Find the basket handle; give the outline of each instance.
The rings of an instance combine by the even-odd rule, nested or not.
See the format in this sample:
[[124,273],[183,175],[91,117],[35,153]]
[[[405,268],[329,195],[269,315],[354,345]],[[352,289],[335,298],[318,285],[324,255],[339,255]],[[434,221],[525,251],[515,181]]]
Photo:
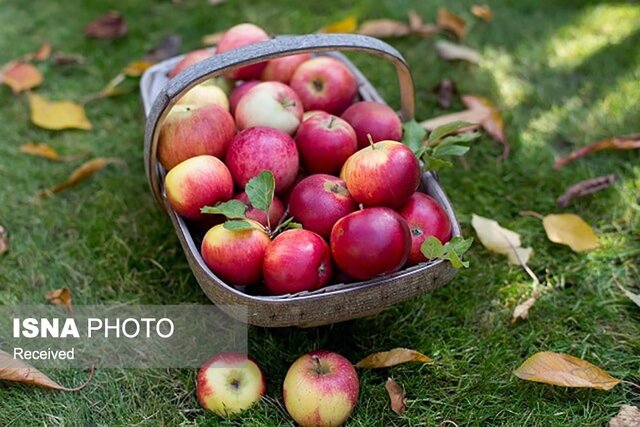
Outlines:
[[160,174],[157,159],[157,148],[160,124],[171,108],[183,94],[195,86],[214,76],[221,74],[230,69],[294,54],[334,51],[363,51],[385,58],[395,66],[400,87],[402,120],[409,120],[414,117],[415,105],[413,80],[408,65],[400,53],[390,45],[373,37],[350,34],[311,34],[296,36],[282,36],[215,55],[191,66],[169,81],[156,98],[148,115],[145,132],[145,167],[148,180],[155,198],[162,205]]

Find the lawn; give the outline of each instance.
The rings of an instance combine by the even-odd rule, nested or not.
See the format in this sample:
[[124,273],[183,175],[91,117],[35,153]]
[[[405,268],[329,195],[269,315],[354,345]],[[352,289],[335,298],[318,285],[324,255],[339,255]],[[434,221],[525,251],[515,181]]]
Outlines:
[[[229,0],[215,7],[202,0],[73,2],[68,0],[27,2],[0,0],[0,64],[37,48],[43,39],[49,39],[56,50],[85,55],[87,64],[62,69],[47,63],[37,65],[46,78],[38,93],[54,99],[79,98],[102,87],[126,64],[142,55],[168,33],[181,34],[184,50],[199,48],[202,36],[244,21],[254,22],[274,33],[308,33],[353,13],[362,19],[403,18],[414,8],[428,21],[434,21],[438,6],[445,6],[464,17],[470,28],[466,43],[484,55],[480,65],[444,62],[436,56],[433,38],[408,37],[390,40],[412,67],[417,90],[417,115],[423,119],[464,108],[458,99],[449,111],[439,109],[433,89],[442,78],[454,79],[460,93],[484,95],[501,107],[513,153],[503,162],[496,161],[501,147],[485,136],[467,154],[468,170],[459,165],[440,174],[466,235],[472,236],[471,213],[490,217],[523,235],[523,241],[536,249],[530,264],[547,289],[524,322],[510,325],[512,309],[534,289],[526,273],[476,243],[467,255],[472,265],[441,290],[393,307],[375,317],[314,329],[250,329],[250,350],[268,375],[268,395],[258,406],[239,418],[224,422],[200,409],[195,397],[194,370],[98,370],[92,383],[80,393],[55,392],[20,386],[0,385],[0,426],[192,425],[290,425],[279,391],[288,365],[302,353],[317,348],[333,349],[355,362],[369,353],[400,346],[418,349],[436,360],[432,365],[406,365],[381,371],[361,371],[361,397],[349,425],[438,425],[449,419],[449,425],[596,426],[606,424],[622,404],[640,404],[639,389],[624,383],[608,392],[559,388],[521,381],[510,373],[535,351],[565,352],[597,364],[617,378],[640,383],[640,311],[613,283],[612,272],[630,289],[640,291],[640,151],[602,152],[555,171],[551,166],[555,157],[602,138],[638,132],[640,113],[640,4],[622,1],[489,1],[495,17],[489,24],[475,19],[468,10],[475,1],[335,0],[322,2]],[[153,203],[144,174],[142,146],[144,117],[137,92],[88,104],[87,112],[95,128],[91,131],[50,132],[30,125],[26,96],[14,96],[5,85],[0,88],[0,121],[3,138],[0,148],[0,223],[11,233],[12,249],[0,259],[0,304],[41,304],[48,290],[69,286],[76,304],[156,304],[207,302],[191,273],[168,220]],[[567,210],[580,214],[600,235],[601,248],[587,254],[575,254],[567,248],[548,242],[538,219],[520,216],[519,211],[558,212],[554,202],[567,186],[580,180],[614,172],[620,179],[614,187],[574,202]],[[65,155],[88,150],[96,156],[125,158],[126,166],[112,165],[78,187],[43,201],[35,193],[64,180],[76,164],[52,162],[20,154],[17,147],[28,141],[50,144]],[[81,32],[85,24],[112,8],[121,11],[129,22],[129,35],[117,41],[87,40]],[[374,58],[353,54],[354,61],[390,103],[397,106],[397,89],[392,70]],[[405,387],[409,405],[402,418],[389,410],[384,383],[389,375]],[[50,375],[64,384],[78,384],[87,374],[79,371],[60,371]]]

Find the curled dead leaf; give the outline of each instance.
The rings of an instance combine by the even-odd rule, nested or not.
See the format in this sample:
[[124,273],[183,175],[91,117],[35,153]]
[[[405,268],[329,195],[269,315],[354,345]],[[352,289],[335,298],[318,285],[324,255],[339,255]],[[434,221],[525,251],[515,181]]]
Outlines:
[[51,54],[52,49],[51,45],[49,41],[45,41],[41,46],[37,52],[35,52],[33,56],[34,60],[39,61],[44,61],[48,59]]
[[358,24],[356,16],[350,15],[339,21],[330,24],[320,29],[318,32],[325,33],[351,33],[355,32],[358,28]]
[[486,4],[481,4],[483,5],[475,5],[471,7],[471,13],[478,18],[481,19],[486,22],[490,22],[491,21],[493,17],[493,13],[490,7]]
[[611,419],[609,423],[609,427],[636,427],[640,426],[640,409],[636,406],[626,405],[622,405],[617,415]]
[[358,30],[359,34],[380,38],[388,38],[405,36],[410,34],[411,32],[409,25],[400,21],[389,19],[378,19],[376,20],[370,20],[362,23]]
[[49,195],[57,193],[72,187],[85,180],[109,164],[118,163],[124,163],[122,159],[114,158],[107,158],[99,157],[90,160],[81,165],[72,172],[68,179],[52,188],[47,190],[42,190],[39,194],[40,197],[45,197]]
[[542,220],[544,229],[550,241],[569,246],[574,252],[582,252],[592,250],[598,248],[598,240],[593,230],[579,215],[569,213],[563,214],[552,214],[544,216]]
[[463,60],[477,65],[481,60],[481,55],[475,50],[469,47],[444,40],[438,40],[435,44],[436,51],[441,58],[451,61],[456,60]]
[[402,416],[406,409],[407,405],[407,401],[402,387],[398,385],[396,381],[391,378],[388,378],[385,384],[385,387],[388,393],[390,400],[390,404],[391,408],[397,415]]
[[121,38],[127,34],[127,27],[125,19],[123,15],[116,11],[111,11],[106,14],[98,18],[84,27],[84,34],[89,37],[103,39],[110,39]]
[[72,316],[72,301],[71,290],[66,287],[47,292],[45,297],[48,302],[59,306],[63,307],[68,316]]
[[486,98],[473,95],[464,95],[462,98],[463,102],[469,109],[480,112],[483,111],[487,114],[480,123],[485,131],[495,140],[499,142],[503,145],[503,151],[498,159],[501,160],[505,159],[510,153],[511,148],[504,134],[504,121],[500,111],[493,102]]
[[617,179],[615,175],[611,174],[593,178],[578,182],[578,183],[571,186],[565,190],[564,194],[557,199],[556,204],[560,207],[567,207],[573,198],[583,197],[590,194],[600,191],[609,187],[615,183]]
[[447,9],[442,7],[438,9],[437,16],[437,25],[442,29],[447,30],[455,34],[458,39],[463,39],[467,33],[466,24],[464,20],[460,17],[454,13]]
[[524,320],[528,318],[529,313],[529,309],[534,305],[536,301],[536,297],[531,297],[516,306],[513,312],[511,323],[514,324],[520,319]]
[[424,23],[422,17],[414,10],[408,11],[408,16],[409,28],[411,33],[421,37],[427,37],[432,35],[438,33],[439,30],[437,26],[432,24]]
[[66,162],[76,160],[85,156],[89,153],[88,152],[80,153],[75,155],[69,156],[62,156],[52,147],[46,144],[37,144],[29,142],[21,145],[19,149],[22,153],[39,157],[42,157],[50,160]]
[[1,224],[0,226],[0,255],[1,255],[8,252],[10,248],[10,239],[7,231]]
[[6,65],[0,73],[0,81],[10,87],[15,94],[31,89],[40,85],[43,81],[43,77],[39,70],[36,67],[29,63],[19,61],[15,61]]
[[554,385],[568,387],[574,387],[591,388],[603,390],[609,390],[616,386],[621,381],[612,377],[606,372],[600,368],[586,361],[564,353],[544,352],[539,352],[528,358],[518,369],[512,373],[520,379]]
[[86,116],[85,111],[83,106],[73,101],[50,101],[42,96],[28,92],[28,98],[31,111],[31,121],[38,126],[50,130],[54,130],[71,129],[69,128],[88,130],[93,127]]
[[57,51],[52,55],[51,60],[53,64],[58,66],[73,65],[82,65],[86,62],[85,58],[81,55],[77,54],[69,54]]
[[619,150],[627,150],[640,149],[640,134],[629,135],[609,138],[594,143],[575,151],[566,156],[556,160],[553,166],[554,168],[558,169],[580,158],[592,153],[604,150],[612,149]]
[[20,360],[16,360],[9,354],[0,349],[0,381],[18,382],[44,388],[65,391],[77,391],[81,390],[87,386],[93,377],[95,369],[92,368],[86,381],[80,386],[71,388],[63,386],[52,380],[46,375],[37,369]]
[[395,349],[383,352],[374,353],[366,357],[355,364],[355,368],[385,368],[404,363],[413,362],[431,363],[432,361],[429,357],[415,350],[404,348],[393,348]]

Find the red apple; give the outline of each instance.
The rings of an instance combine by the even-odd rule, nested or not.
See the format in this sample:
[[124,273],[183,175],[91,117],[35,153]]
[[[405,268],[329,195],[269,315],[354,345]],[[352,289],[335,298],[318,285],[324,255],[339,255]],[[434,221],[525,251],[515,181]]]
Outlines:
[[177,101],[177,104],[182,104],[194,106],[204,106],[210,104],[215,104],[227,111],[229,111],[229,100],[223,89],[209,81],[208,81],[192,88]]
[[277,295],[315,290],[328,284],[331,279],[333,271],[329,246],[318,234],[304,229],[291,229],[283,232],[276,237],[267,248],[264,259],[263,271],[266,290],[270,295]]
[[229,144],[236,132],[236,128],[233,118],[228,111],[217,105],[213,104],[199,106],[178,104],[173,107],[162,124],[159,137],[157,155],[160,162],[167,170],[188,159],[200,155],[211,155],[223,159]]
[[411,150],[402,143],[391,140],[378,142],[358,151],[347,159],[342,169],[340,177],[347,183],[347,188],[355,200],[367,207],[374,206],[386,206],[395,208],[403,205],[415,191],[419,185],[420,171],[418,160]]
[[306,229],[314,232],[325,238],[329,238],[333,225],[341,218],[358,209],[357,204],[350,195],[343,180],[334,176],[323,174],[315,174],[304,179],[294,187],[289,200],[289,214]]
[[215,157],[206,155],[202,155],[185,160],[169,171],[165,178],[165,188],[167,198],[172,208],[180,215],[188,219],[196,221],[203,219],[204,215],[199,211],[202,207],[229,200],[233,195],[233,181],[229,171],[222,161]]
[[411,235],[407,223],[401,216],[391,209],[383,207],[375,207],[361,210],[350,214],[337,221],[332,230],[330,239],[332,254],[337,266],[349,276],[359,280],[367,280],[377,276],[398,271],[406,263],[411,247]]
[[261,126],[246,129],[235,136],[229,144],[226,157],[226,163],[237,185],[243,190],[248,181],[264,170],[268,170],[273,173],[276,185],[275,190],[278,194],[286,190],[295,181],[299,167],[299,159],[295,142],[288,134],[276,129]]
[[303,54],[291,55],[270,60],[263,72],[261,78],[265,81],[277,81],[285,84],[289,83],[293,74],[300,64],[312,58],[311,54],[305,53]]
[[408,223],[412,239],[412,245],[408,260],[408,265],[414,265],[427,260],[420,250],[422,243],[430,236],[434,236],[443,244],[450,240],[452,228],[449,218],[444,210],[436,200],[425,194],[420,192],[415,192],[409,199],[406,204],[397,211]]
[[185,69],[194,64],[210,57],[214,54],[212,51],[205,49],[200,49],[188,53],[180,60],[168,74],[168,78],[172,78]]
[[279,82],[264,82],[250,89],[240,100],[235,110],[235,117],[239,130],[257,126],[266,126],[281,130],[291,135],[295,133],[302,119],[303,111],[302,103],[296,93],[288,86]]
[[352,105],[340,116],[349,123],[353,128],[357,136],[358,144],[358,148],[366,148],[369,144],[368,135],[371,135],[374,142],[386,140],[401,141],[402,137],[402,124],[399,117],[390,107],[385,104],[372,101],[362,101]]
[[356,135],[352,127],[343,119],[323,112],[318,112],[302,122],[295,137],[296,143],[303,165],[308,172],[315,173],[338,174],[345,161],[357,150]]
[[[269,40],[269,36],[262,28],[250,23],[243,23],[230,28],[223,34],[216,47],[217,53],[222,53],[234,49],[248,45],[264,41]],[[258,79],[268,62],[261,62],[256,64],[250,65],[244,67],[236,68],[225,73],[225,76],[232,79],[243,80]]]
[[283,204],[277,197],[274,197],[271,205],[269,209],[269,220],[267,223],[267,215],[264,211],[256,209],[252,206],[246,193],[242,191],[233,198],[239,200],[248,206],[248,208],[245,213],[246,217],[255,221],[265,226],[270,225],[274,229],[279,223],[285,211]]
[[229,99],[231,113],[234,114],[237,106],[240,100],[249,90],[262,82],[259,80],[251,80],[244,82],[237,86],[232,89]]
[[303,118],[302,120],[303,122],[310,118],[314,115],[318,113],[325,114],[329,114],[321,110],[308,110],[303,113]]
[[287,373],[283,385],[283,398],[287,410],[296,423],[304,427],[311,426],[339,426],[345,423],[350,416],[357,402],[359,391],[359,381],[358,376],[352,364],[344,357],[334,352],[323,350],[316,350],[300,357],[292,364]]
[[198,400],[202,407],[223,417],[239,413],[249,408],[265,394],[266,388],[266,382],[262,371],[253,359],[243,354],[237,353],[220,353],[207,360],[199,370],[196,380],[196,388]]
[[357,92],[357,83],[353,74],[345,64],[334,58],[322,56],[314,58],[303,63],[297,68],[291,79],[290,86],[295,90],[302,100],[305,110],[322,110],[332,114],[339,115],[351,104]]

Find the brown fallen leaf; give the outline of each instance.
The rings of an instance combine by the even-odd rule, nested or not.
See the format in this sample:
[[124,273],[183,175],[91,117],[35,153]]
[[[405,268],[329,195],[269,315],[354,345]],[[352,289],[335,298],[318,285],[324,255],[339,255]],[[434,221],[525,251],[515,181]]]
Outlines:
[[318,32],[323,33],[351,33],[355,32],[358,28],[358,24],[356,16],[350,15],[339,21],[330,24],[320,29]]
[[76,160],[85,156],[89,153],[88,152],[80,153],[75,155],[69,156],[60,156],[58,152],[52,147],[46,144],[37,144],[29,142],[21,145],[19,149],[22,153],[45,158],[50,160],[57,161],[67,162]]
[[385,387],[388,393],[390,400],[390,404],[391,408],[397,415],[402,416],[406,409],[407,405],[407,400],[405,396],[404,392],[401,386],[396,383],[393,379],[389,377],[385,383]]
[[122,71],[127,77],[138,77],[142,75],[147,69],[153,65],[153,63],[147,61],[141,60],[137,60],[128,64]]
[[93,127],[86,116],[84,106],[73,101],[50,101],[39,95],[29,92],[28,96],[31,112],[31,121],[38,126],[49,130],[76,129],[90,130]]
[[71,388],[63,386],[52,380],[46,375],[37,369],[20,360],[15,359],[9,354],[0,349],[0,381],[18,382],[44,388],[72,392],[81,390],[87,386],[93,377],[95,370],[92,366],[87,379],[81,386]]
[[435,44],[436,51],[441,58],[451,61],[454,60],[463,60],[477,65],[481,59],[481,55],[475,50],[466,46],[454,43],[444,40],[438,40]]
[[523,302],[517,305],[514,310],[512,315],[511,324],[514,324],[520,319],[524,320],[528,318],[529,313],[529,309],[535,304],[536,298],[532,296]]
[[85,26],[84,30],[84,34],[89,37],[103,39],[110,39],[121,38],[127,34],[127,25],[124,16],[115,11],[111,11],[106,14],[98,18]]
[[38,51],[34,53],[33,58],[34,60],[39,61],[44,61],[48,59],[50,57],[52,49],[51,45],[49,41],[45,41],[41,46]]
[[622,405],[617,415],[611,419],[609,423],[609,427],[636,427],[640,426],[640,409],[636,406],[626,405]]
[[427,37],[432,35],[438,33],[439,29],[436,25],[424,23],[422,17],[414,10],[410,10],[408,13],[408,17],[409,27],[412,34],[422,37]]
[[404,348],[395,348],[389,351],[375,353],[366,357],[355,364],[355,368],[385,368],[404,363],[413,362],[431,363],[432,361],[429,357],[415,350]]
[[573,198],[582,197],[600,191],[609,187],[615,183],[617,179],[615,175],[611,174],[582,181],[567,188],[563,195],[558,198],[556,202],[558,206],[563,208],[568,206],[570,202]]
[[550,241],[569,246],[574,252],[583,252],[595,249],[599,246],[597,237],[592,229],[580,216],[570,213],[554,214],[547,215],[542,218],[543,226]]
[[14,61],[6,65],[0,72],[0,81],[10,87],[15,94],[31,89],[40,85],[43,81],[43,77],[39,70],[30,63],[18,61]]
[[358,29],[359,34],[380,38],[402,37],[410,34],[411,30],[408,24],[400,21],[389,19],[377,19],[375,20],[364,21]]
[[576,160],[589,154],[608,149],[627,150],[640,149],[640,134],[629,135],[609,138],[599,141],[577,150],[564,157],[557,159],[552,167],[558,169]]
[[551,352],[539,352],[528,358],[518,369],[512,373],[520,379],[554,385],[568,387],[572,387],[591,388],[603,390],[609,390],[616,386],[621,381],[612,377],[606,372],[600,368],[586,361],[567,354]]
[[635,294],[624,288],[615,275],[615,274],[611,275],[613,276],[614,281],[620,290],[632,301],[638,306],[640,307],[640,294]]
[[455,83],[451,79],[445,78],[439,82],[434,91],[438,96],[438,103],[441,108],[446,109],[450,108],[453,100],[454,95],[458,92]]
[[39,197],[45,197],[60,192],[76,185],[85,180],[109,164],[118,163],[124,163],[123,159],[113,158],[107,158],[99,157],[90,160],[81,165],[72,172],[68,179],[50,189],[39,192]]
[[172,57],[176,55],[180,52],[182,41],[180,36],[175,34],[171,34],[166,36],[152,49],[147,52],[143,58],[143,61],[151,63],[156,63]]
[[72,301],[71,290],[66,287],[47,292],[46,299],[49,303],[63,307],[68,316],[72,316]]
[[455,34],[458,39],[463,39],[467,33],[466,24],[462,18],[445,8],[442,7],[438,9],[436,25],[442,29],[447,30]]
[[487,4],[484,4],[480,5],[475,5],[471,7],[471,13],[478,18],[481,19],[486,22],[490,22],[493,18],[493,14],[491,9]]
[[73,65],[82,65],[86,62],[85,58],[81,55],[77,54],[69,54],[58,51],[52,54],[51,60],[53,64],[58,66]]
[[0,255],[1,255],[8,252],[10,248],[10,239],[7,231],[1,224],[0,226]]

